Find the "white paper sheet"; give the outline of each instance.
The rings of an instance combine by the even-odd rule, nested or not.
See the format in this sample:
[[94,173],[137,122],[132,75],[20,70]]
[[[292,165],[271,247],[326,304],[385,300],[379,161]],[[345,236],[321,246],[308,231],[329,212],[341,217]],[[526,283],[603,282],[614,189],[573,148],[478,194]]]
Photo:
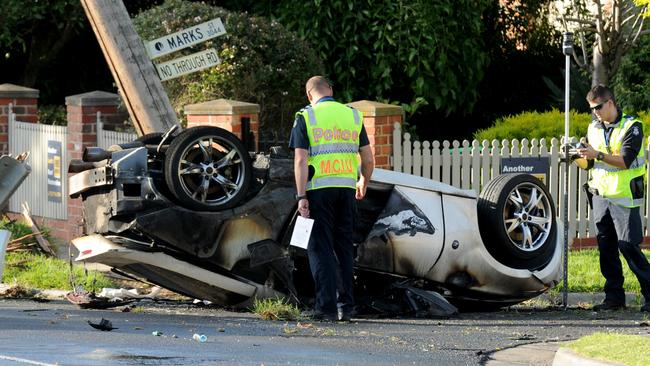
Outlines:
[[298,216],[296,222],[292,235],[290,242],[290,245],[296,246],[305,249],[307,249],[309,242],[309,240],[314,221],[313,219],[305,218],[301,216]]

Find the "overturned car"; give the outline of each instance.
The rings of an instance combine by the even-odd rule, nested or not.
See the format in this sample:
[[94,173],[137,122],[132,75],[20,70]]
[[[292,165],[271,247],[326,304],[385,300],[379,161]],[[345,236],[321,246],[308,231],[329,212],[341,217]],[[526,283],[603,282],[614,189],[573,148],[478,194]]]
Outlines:
[[[276,148],[265,154],[247,152],[240,140],[229,132],[215,127],[193,127],[175,135],[147,134],[132,143],[113,146],[107,150],[92,148],[85,150],[83,161],[71,161],[70,195],[82,197],[86,235],[72,241],[79,252],[78,260],[104,263],[120,272],[154,283],[182,294],[226,306],[246,307],[256,298],[283,297],[291,301],[308,305],[313,297],[313,285],[305,250],[288,244],[296,218],[293,158]],[[492,309],[517,303],[536,296],[554,286],[560,280],[562,251],[554,206],[546,187],[533,176],[520,174],[501,175],[489,182],[480,195],[427,179],[376,168],[364,200],[358,202],[358,219],[355,226],[355,295],[359,311],[387,314],[448,315],[460,309]]]

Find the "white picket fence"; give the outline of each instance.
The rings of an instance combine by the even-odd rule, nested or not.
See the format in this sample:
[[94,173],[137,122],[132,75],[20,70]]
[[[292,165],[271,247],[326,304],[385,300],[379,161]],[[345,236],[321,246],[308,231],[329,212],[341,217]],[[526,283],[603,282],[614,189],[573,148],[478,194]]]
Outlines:
[[103,128],[103,124],[102,119],[101,112],[97,112],[97,146],[106,149],[113,145],[131,142],[138,138],[138,135],[134,133],[120,132],[105,130]]
[[[395,124],[393,139],[393,170],[436,180],[463,189],[473,190],[479,193],[484,185],[500,173],[500,163],[502,158],[513,157],[548,157],[550,162],[547,185],[557,210],[558,220],[564,220],[563,214],[565,175],[565,165],[561,160],[560,148],[561,140],[554,138],[549,141],[542,139],[531,139],[494,141],[432,141],[412,141],[409,133],[402,134],[399,124]],[[581,188],[587,180],[587,172],[572,164],[569,170],[568,206],[569,218],[569,231],[571,238],[595,237],[594,225],[589,219],[589,210],[586,198]],[[648,219],[647,210],[650,199],[650,195],[646,194],[646,202],[641,208],[644,230],[644,235],[648,235]],[[646,143],[646,160],[649,156]]]
[[[22,212],[22,203],[27,202],[33,215],[48,218],[63,220],[67,219],[67,206],[68,178],[67,171],[69,163],[69,158],[67,148],[68,134],[66,126],[55,126],[23,122],[17,121],[10,105],[9,114],[9,153],[15,156],[25,151],[31,152],[28,161],[32,170],[23,183],[11,197],[8,208],[12,212]],[[106,148],[116,144],[131,142],[137,138],[137,134],[111,131],[104,130],[100,111],[97,115],[97,138],[99,147]],[[48,155],[48,146],[51,150],[53,145],[61,149],[57,153]],[[56,199],[53,195],[60,195],[60,199]],[[59,187],[60,192],[52,188]]]

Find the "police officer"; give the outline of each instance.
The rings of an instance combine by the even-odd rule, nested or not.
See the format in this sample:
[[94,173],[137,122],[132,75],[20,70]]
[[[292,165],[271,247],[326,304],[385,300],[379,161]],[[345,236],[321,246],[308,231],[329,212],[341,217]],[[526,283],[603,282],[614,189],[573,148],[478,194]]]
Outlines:
[[[331,85],[323,76],[314,76],[306,82],[306,93],[310,104],[297,113],[291,135],[289,145],[295,152],[294,167],[299,215],[314,219],[308,253],[310,267],[315,284],[315,305],[312,317],[317,320],[330,321],[340,320],[349,322],[354,305],[353,292],[353,247],[352,238],[356,209],[356,201],[363,198],[374,167],[374,158],[362,120],[362,114],[355,109],[335,101]],[[361,156],[361,174],[358,178],[358,155]],[[337,286],[337,269],[340,269],[340,286]]]
[[643,203],[646,168],[643,146],[643,133],[641,121],[624,113],[617,107],[614,95],[610,89],[602,85],[597,85],[591,89],[586,98],[595,117],[589,126],[587,136],[588,143],[577,152],[584,158],[589,159],[589,178],[588,185],[592,198],[593,207],[591,213],[596,227],[601,271],[606,280],[604,290],[606,300],[592,308],[596,311],[621,309],[625,307],[625,296],[623,288],[624,279],[619,255],[620,251],[640,283],[645,302],[640,311],[650,312],[650,265],[640,248],[642,237],[642,226],[639,206]]

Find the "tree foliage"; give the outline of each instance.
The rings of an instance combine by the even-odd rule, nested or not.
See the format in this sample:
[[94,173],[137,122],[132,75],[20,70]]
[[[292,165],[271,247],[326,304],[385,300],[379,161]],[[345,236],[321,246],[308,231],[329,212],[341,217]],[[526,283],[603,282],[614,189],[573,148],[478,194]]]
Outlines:
[[260,115],[261,129],[266,139],[281,141],[286,139],[293,122],[293,114],[307,103],[304,91],[304,83],[311,75],[324,73],[322,63],[308,46],[294,34],[288,31],[278,22],[200,3],[181,0],[167,0],[161,5],[140,13],[134,20],[135,27],[143,40],[151,40],[218,17],[223,21],[227,34],[188,49],[167,56],[155,62],[160,62],[211,47],[217,50],[221,63],[206,70],[163,82],[172,103],[180,115],[185,105],[221,98],[231,99],[260,104]]
[[34,86],[42,70],[50,60],[62,51],[72,40],[84,26],[85,16],[78,0],[36,1],[4,0],[0,2],[0,47],[4,52],[0,56],[9,64],[13,59],[25,65],[22,79],[17,81],[26,86]]
[[464,0],[431,2],[426,0],[405,1],[383,0],[334,0],[330,1],[310,0],[299,2],[287,0],[281,2],[276,13],[280,21],[310,43],[325,62],[327,74],[333,80],[335,89],[344,100],[368,99],[381,100],[388,99],[417,104],[431,104],[436,110],[448,113],[471,108],[478,95],[477,86],[482,79],[488,61],[481,36],[484,30],[481,16],[489,1]]
[[[515,114],[525,111],[545,111],[556,105],[551,93],[544,80],[556,85],[563,85],[563,75],[561,68],[564,64],[564,57],[561,52],[561,34],[552,27],[548,20],[548,0],[531,0],[525,1],[511,0],[493,1],[483,14],[482,20],[486,28],[482,35],[489,60],[485,75],[478,87],[479,98],[472,113],[467,115],[459,113],[452,115],[448,123],[419,123],[418,128],[422,135],[437,139],[442,137],[452,139],[461,136],[470,137],[477,129],[488,127],[501,116]],[[435,115],[429,115],[426,120],[438,120]]]
[[645,7],[645,11],[643,14],[643,16],[648,17],[650,17],[650,0],[635,0],[636,5],[640,7],[646,6]]
[[613,80],[614,89],[617,101],[620,105],[624,106],[627,111],[634,113],[639,111],[650,110],[650,37],[643,37],[637,46],[631,50],[621,62],[621,65],[617,74]]
[[603,84],[608,84],[617,72],[623,57],[637,42],[640,36],[650,33],[644,27],[644,19],[643,15],[646,11],[646,5],[638,5],[639,0],[606,1],[602,0],[579,0],[570,2],[566,1],[555,2],[563,15],[563,20],[567,29],[574,30],[577,36],[576,46],[580,48],[574,53],[574,59],[577,64],[592,75],[592,85]]
[[[114,87],[111,74],[106,65],[103,55],[85,15],[79,0],[50,0],[46,1],[0,0],[0,83],[12,83],[40,90],[39,104],[62,103],[65,96],[98,89],[111,91]],[[158,0],[127,0],[125,5],[132,12],[149,7]]]

